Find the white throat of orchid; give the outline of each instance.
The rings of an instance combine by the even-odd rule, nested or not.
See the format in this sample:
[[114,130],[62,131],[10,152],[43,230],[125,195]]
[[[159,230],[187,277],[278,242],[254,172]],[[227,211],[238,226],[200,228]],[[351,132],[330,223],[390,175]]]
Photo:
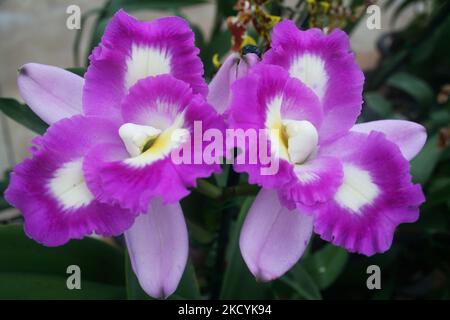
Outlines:
[[184,115],[182,114],[176,117],[172,125],[166,128],[158,128],[148,125],[141,125],[130,123],[123,124],[119,129],[119,134],[130,156],[125,162],[130,165],[139,167],[140,166],[148,165],[169,155],[171,151],[179,147],[189,139],[189,131],[182,127],[184,122]]
[[344,175],[343,182],[336,193],[334,199],[340,206],[349,209],[353,214],[360,215],[361,213],[361,209],[366,205],[370,205],[376,199],[380,192],[379,188],[373,181],[369,172],[350,164],[344,164],[343,169]]
[[281,112],[281,107],[282,99],[277,97],[269,103],[266,121],[266,127],[269,131],[272,148],[272,152],[274,152],[284,159],[293,164],[299,165],[305,162],[316,153],[319,138],[317,130],[312,123],[306,120],[302,120],[282,119]]
[[167,74],[171,72],[171,54],[166,48],[143,46],[134,43],[131,48],[131,51],[126,63],[125,86],[127,90],[137,82],[138,80],[143,79],[149,76],[155,76],[163,74]]
[[89,190],[85,182],[82,167],[83,159],[81,158],[66,163],[56,171],[49,183],[49,188],[54,197],[55,197],[65,210],[77,209],[91,203],[94,199],[94,197]]
[[318,56],[313,54],[306,53],[295,58],[292,62],[289,68],[289,72],[291,76],[298,79],[308,86],[319,98],[321,101],[325,95],[326,90],[329,77],[327,73],[324,60]]

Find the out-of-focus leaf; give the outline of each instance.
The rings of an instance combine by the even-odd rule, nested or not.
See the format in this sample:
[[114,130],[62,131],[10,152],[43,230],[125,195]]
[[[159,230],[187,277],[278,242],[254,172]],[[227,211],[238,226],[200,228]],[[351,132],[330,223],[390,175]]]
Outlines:
[[324,289],[328,287],[334,282],[344,269],[345,266],[348,260],[348,253],[343,249],[330,244],[326,245],[318,251],[306,258],[303,263],[305,268],[321,289]]
[[223,188],[227,186],[227,184],[229,172],[231,165],[223,165],[222,168],[221,172],[218,174],[214,174],[214,177],[216,182],[218,186]]
[[68,299],[121,299],[125,298],[125,288],[121,286],[95,282],[85,280],[81,280],[81,289],[68,290],[66,286],[66,277],[51,275],[27,273],[2,273],[0,275],[0,299],[49,299],[53,300]]
[[195,241],[201,244],[207,244],[211,243],[214,239],[215,235],[211,232],[198,225],[198,224],[189,220],[187,220],[187,224],[190,237]]
[[0,110],[7,116],[22,125],[35,132],[39,134],[43,134],[49,126],[36,115],[33,112],[28,106],[20,103],[14,99],[10,98],[0,98]]
[[168,298],[172,299],[183,300],[187,300],[200,299],[201,297],[199,287],[195,273],[194,267],[189,259],[187,264],[182,277],[179,285],[177,289],[173,295]]
[[392,296],[395,291],[395,279],[396,278],[392,277],[385,281],[384,282],[381,290],[373,290],[375,291],[373,294],[372,299],[375,300],[387,300],[392,299]]
[[439,160],[442,150],[438,146],[437,139],[437,135],[430,137],[421,152],[411,161],[411,173],[413,177],[413,181],[417,183],[424,184],[428,181],[432,174]]
[[411,61],[415,64],[420,64],[429,59],[433,59],[433,62],[436,63],[436,58],[443,57],[446,59],[448,54],[449,42],[447,39],[450,32],[450,15],[448,15],[444,22],[440,25],[435,25],[435,29],[428,36],[423,42],[418,45],[412,53]]
[[204,4],[208,2],[207,0],[120,0],[118,2],[119,6],[126,10],[130,11],[147,9],[160,10],[172,10],[184,7],[195,5]]
[[233,0],[216,0],[217,5],[219,14],[220,14],[225,17],[232,16],[236,14],[236,10],[234,8],[236,2]]
[[210,41],[206,48],[203,56],[204,60],[205,76],[208,80],[212,78],[216,70],[212,62],[213,55],[217,53],[222,61],[226,54],[230,50],[231,46],[231,34],[227,31],[221,31],[214,35]]
[[[431,113],[430,116],[430,120],[434,128],[440,128],[445,126],[449,123],[450,123],[450,108],[449,109],[449,110],[439,110]],[[449,102],[449,108],[450,104]]]
[[444,177],[446,178],[442,178],[439,180],[435,179],[430,187],[429,193],[427,197],[427,200],[425,205],[430,206],[432,206],[440,204],[445,203],[450,200],[450,177]]
[[251,197],[252,198],[246,198],[241,208],[238,219],[235,224],[232,230],[227,255],[227,266],[224,277],[220,297],[222,299],[266,299],[270,297],[269,292],[270,284],[257,282],[246,266],[242,258],[239,247],[239,236],[242,225],[249,209],[255,198]]
[[404,60],[408,57],[409,53],[408,49],[402,49],[392,56],[385,59],[382,64],[378,67],[377,71],[366,80],[368,80],[365,85],[369,90],[373,90],[377,89],[384,84],[386,79],[398,66],[402,64]]
[[86,68],[78,67],[73,67],[69,68],[66,68],[66,70],[78,75],[82,77],[84,77],[85,71],[86,73]]
[[415,99],[420,104],[422,108],[429,108],[434,102],[434,94],[432,88],[424,81],[414,75],[403,72],[400,72],[393,75],[388,79],[387,84],[402,91],[403,91]]
[[188,228],[190,236],[190,240],[195,244],[203,245],[209,243],[210,241],[215,235],[213,230],[217,229],[220,219],[220,215],[218,214],[222,208],[222,204],[215,200],[209,198],[197,192],[192,192],[189,196],[184,198],[180,203],[182,207],[183,212],[188,223]]
[[10,170],[5,171],[2,181],[1,179],[0,182],[0,210],[2,210],[10,207],[9,203],[4,199],[4,193],[7,188],[9,184],[9,180]]
[[[82,240],[74,240],[63,246],[51,248],[43,246],[25,236],[22,225],[0,226],[0,254],[1,258],[0,269],[0,298],[7,298],[95,298],[125,298],[123,255],[122,251],[101,241],[90,238],[86,238]],[[69,290],[66,286],[67,278],[71,275],[66,273],[69,265],[77,265],[81,271],[81,290]]]
[[301,263],[297,263],[285,276],[281,277],[279,281],[284,283],[292,288],[300,298],[311,300],[322,300],[319,287],[312,276],[308,272],[302,265]]
[[82,240],[73,240],[65,245],[57,247],[45,247],[30,239],[24,234],[22,225],[9,225],[5,226],[0,226],[0,254],[2,261],[0,264],[0,272],[13,272],[47,274],[51,274],[65,277],[67,266],[72,265],[78,265],[82,271],[82,279],[97,282],[101,282],[119,285],[123,285],[124,273],[123,261],[124,257],[123,251],[102,241],[91,238],[86,238]]
[[400,16],[403,11],[413,4],[419,2],[419,1],[422,2],[422,0],[404,0],[400,2],[400,3],[396,8],[393,14],[392,15],[390,23],[393,24],[397,21],[398,17]]
[[382,118],[390,118],[393,112],[392,108],[392,104],[381,95],[379,93],[375,92],[369,92],[364,95],[364,99],[367,106],[368,107],[376,113]]
[[[177,289],[174,294],[169,297],[170,300],[187,300],[200,299],[201,297],[194,269],[190,259],[187,264],[182,277],[179,285]],[[153,298],[147,295],[140,285],[137,278],[132,269],[130,260],[127,253],[125,261],[126,275],[126,286],[127,298],[131,300],[152,300]]]

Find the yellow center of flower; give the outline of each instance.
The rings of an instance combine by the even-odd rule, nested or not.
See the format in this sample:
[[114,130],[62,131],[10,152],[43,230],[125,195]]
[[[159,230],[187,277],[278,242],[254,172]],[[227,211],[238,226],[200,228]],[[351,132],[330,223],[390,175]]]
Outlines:
[[182,128],[184,120],[182,114],[176,118],[172,125],[164,129],[160,129],[147,125],[141,125],[130,123],[126,123],[121,126],[119,130],[119,134],[131,158],[127,159],[126,163],[135,166],[143,166],[164,158],[173,150],[183,144],[189,136],[189,130]]

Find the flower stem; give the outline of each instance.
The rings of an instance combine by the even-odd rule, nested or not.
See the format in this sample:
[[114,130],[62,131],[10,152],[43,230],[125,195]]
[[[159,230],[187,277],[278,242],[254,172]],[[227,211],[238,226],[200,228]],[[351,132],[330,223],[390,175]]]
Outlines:
[[[236,208],[230,207],[223,209],[222,214],[221,223],[218,235],[217,242],[217,253],[214,267],[215,271],[212,286],[211,299],[217,299],[219,298],[222,285],[223,277],[225,266],[225,259],[226,251],[229,240],[229,235],[233,214]],[[227,184],[228,188],[234,187],[238,184],[239,180],[239,175],[240,174],[236,173],[231,166],[228,175]],[[220,200],[224,201],[224,197]]]
[[210,198],[215,199],[219,199],[221,198],[223,194],[223,190],[222,189],[207,181],[202,179],[198,179],[197,182],[197,186],[195,190],[200,193]]
[[260,187],[256,185],[244,184],[240,184],[242,185],[231,186],[225,189],[223,193],[223,198],[227,199],[236,196],[248,196],[255,195],[259,192],[260,188]]

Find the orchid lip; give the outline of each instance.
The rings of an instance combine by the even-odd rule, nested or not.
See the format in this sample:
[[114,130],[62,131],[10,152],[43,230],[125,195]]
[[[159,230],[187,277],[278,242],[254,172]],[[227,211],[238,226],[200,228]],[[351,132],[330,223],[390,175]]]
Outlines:
[[132,157],[137,156],[149,149],[153,143],[158,137],[162,131],[158,129],[151,126],[147,126],[130,123],[124,123],[119,129],[119,134],[124,143],[127,150]]
[[297,164],[301,164],[305,162],[310,156],[314,154],[317,148],[318,140],[318,135],[317,131],[313,125],[309,121],[303,120],[300,121],[296,120],[283,120],[283,128],[282,132],[283,138],[287,143],[287,147],[289,158],[291,162]]
[[176,117],[172,124],[165,128],[161,127],[161,129],[148,125],[142,125],[130,123],[123,124],[119,129],[119,134],[130,156],[126,161],[129,164],[135,166],[140,166],[152,163],[163,158],[169,154],[172,150],[177,148],[187,141],[189,135],[189,131],[183,127],[184,119],[183,113]]
[[280,151],[279,153],[281,157],[296,165],[300,165],[304,163],[309,159],[316,154],[319,139],[317,130],[309,121],[303,120],[293,120],[289,119],[283,120],[280,119],[277,126],[270,128],[279,131],[275,138],[279,141],[274,141]]

